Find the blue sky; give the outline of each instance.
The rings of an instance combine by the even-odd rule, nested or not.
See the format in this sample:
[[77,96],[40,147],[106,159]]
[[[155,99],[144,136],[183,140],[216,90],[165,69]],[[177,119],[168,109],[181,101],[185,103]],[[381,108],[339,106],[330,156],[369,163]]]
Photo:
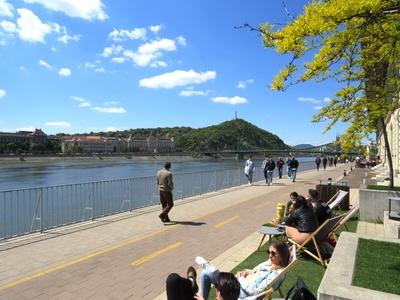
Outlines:
[[[312,82],[291,87],[285,92],[270,91],[268,87],[273,77],[289,59],[264,47],[258,33],[233,27],[247,23],[256,26],[266,21],[283,23],[289,21],[281,1],[204,0],[200,1],[168,0],[147,1],[121,0],[0,0],[0,132],[39,128],[49,134],[61,132],[76,133],[155,127],[187,126],[198,128],[217,124],[232,119],[235,115],[279,136],[288,144],[310,143],[315,145],[333,141],[336,135],[343,132],[345,125],[340,124],[326,134],[321,134],[326,124],[310,123],[311,117],[334,96],[337,86],[335,82],[317,83]],[[306,1],[286,1],[288,10],[294,15],[301,12]]]

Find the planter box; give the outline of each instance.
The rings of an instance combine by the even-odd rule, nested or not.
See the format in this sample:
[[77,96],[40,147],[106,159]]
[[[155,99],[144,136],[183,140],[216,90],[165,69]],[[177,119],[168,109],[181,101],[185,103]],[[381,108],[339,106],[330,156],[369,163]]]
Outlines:
[[387,191],[367,189],[359,189],[359,221],[375,221],[383,223],[384,217],[384,211],[389,211],[389,197],[400,197],[400,192],[396,191]]
[[[357,247],[358,243],[358,237],[356,233],[342,232],[340,236],[334,252],[320,285],[318,291],[318,300],[366,300],[364,299],[372,300],[392,300],[399,299],[400,295],[391,294],[374,290],[358,287],[352,285]],[[385,240],[383,241],[396,242],[394,240]],[[375,239],[371,237],[367,237],[365,238]]]

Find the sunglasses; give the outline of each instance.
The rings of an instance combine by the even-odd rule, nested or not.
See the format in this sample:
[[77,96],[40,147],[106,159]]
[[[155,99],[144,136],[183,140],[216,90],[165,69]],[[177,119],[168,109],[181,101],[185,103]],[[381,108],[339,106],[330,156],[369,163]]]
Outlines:
[[277,255],[278,254],[274,251],[269,251],[269,255],[271,255],[273,257]]

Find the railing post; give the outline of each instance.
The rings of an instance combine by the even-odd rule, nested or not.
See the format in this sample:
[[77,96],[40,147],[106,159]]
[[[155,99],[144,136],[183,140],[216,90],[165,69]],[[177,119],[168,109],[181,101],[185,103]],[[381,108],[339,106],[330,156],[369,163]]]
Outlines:
[[130,212],[132,212],[133,208],[133,185],[134,179],[130,179],[130,192],[131,190],[130,195]]
[[95,186],[93,185],[95,185],[94,181],[92,184],[92,221],[94,221],[95,217],[95,206],[94,208],[95,202],[94,198],[95,192],[94,193]]
[[214,173],[215,177],[214,175],[215,179],[215,185],[214,192],[218,191],[217,190],[217,170],[215,170]]
[[40,188],[40,198],[39,196],[40,206],[40,232],[43,233],[43,197],[42,199],[43,195],[43,188]]

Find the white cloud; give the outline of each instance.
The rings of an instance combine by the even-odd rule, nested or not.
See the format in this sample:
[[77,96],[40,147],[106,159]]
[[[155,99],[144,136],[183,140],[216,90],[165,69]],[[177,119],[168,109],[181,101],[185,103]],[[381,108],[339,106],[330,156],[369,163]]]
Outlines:
[[179,95],[180,96],[188,97],[191,96],[206,96],[208,93],[208,91],[204,91],[188,90],[182,90]]
[[150,67],[154,68],[161,67],[167,67],[167,63],[163,61],[155,61],[151,63],[150,66]]
[[125,109],[121,107],[93,107],[92,110],[105,113],[113,113],[120,114],[128,112]]
[[97,67],[95,70],[95,72],[102,73],[106,72],[105,71],[105,68],[103,67]]
[[12,22],[7,21],[3,20],[4,21],[0,22],[0,27],[5,31],[9,33],[15,33],[17,29],[16,25]]
[[109,32],[108,38],[117,42],[122,41],[128,40],[145,39],[146,37],[146,29],[144,28],[135,28],[131,30],[121,29],[120,30],[114,29],[110,34]]
[[248,102],[245,98],[237,96],[233,96],[235,97],[215,97],[211,99],[213,103],[214,102],[217,103],[232,104],[230,105],[243,104],[248,103]]
[[100,54],[104,57],[109,57],[113,55],[116,55],[124,51],[124,48],[120,45],[114,45],[114,44],[109,47],[105,47],[102,54]]
[[80,102],[78,106],[79,107],[90,107],[91,105],[89,101],[82,97],[76,96],[70,96],[71,99],[75,101]]
[[9,17],[13,17],[13,11],[14,9],[12,5],[5,0],[0,0],[0,16]]
[[53,70],[55,69],[50,65],[50,64],[45,61],[41,59],[40,59],[38,63],[40,65],[48,69]]
[[46,121],[45,126],[51,127],[55,127],[70,128],[71,126],[71,124],[67,122],[63,121],[57,121],[55,122],[47,122]]
[[6,93],[7,94],[5,90],[1,89],[0,90],[0,98],[4,97],[5,95],[6,97]]
[[156,34],[162,29],[163,29],[163,26],[161,25],[151,25],[153,26],[149,26],[150,31],[151,31]]
[[124,63],[128,58],[124,57],[113,57],[111,60],[112,62],[120,64],[120,63]]
[[108,127],[104,130],[107,132],[115,131],[119,131],[121,130],[113,126],[109,126],[111,127]]
[[116,105],[120,104],[116,101],[108,101],[103,103],[105,104],[103,105]]
[[70,69],[68,68],[60,68],[58,74],[61,76],[65,77],[69,77],[72,73]]
[[67,34],[63,34],[65,35],[60,36],[57,40],[61,42],[66,44],[70,41],[79,41],[79,40],[81,36],[82,35],[74,35],[72,36]]
[[186,40],[183,36],[179,36],[177,39],[177,41],[180,45],[185,46],[186,46]]
[[322,101],[326,103],[328,103],[332,100],[328,97],[324,97]]
[[84,65],[85,68],[95,68],[96,66],[96,65],[90,62],[86,62]]
[[150,88],[165,88],[170,89],[178,86],[182,86],[194,84],[200,84],[205,82],[211,79],[216,79],[216,71],[208,71],[201,73],[196,72],[193,70],[186,71],[182,70],[177,70],[175,71],[148,78],[140,79],[139,83],[140,86]]
[[73,0],[23,0],[27,3],[36,3],[41,4],[48,9],[56,11],[61,12],[71,17],[75,17],[82,18],[88,20],[95,20],[93,19],[104,20],[108,18],[108,17],[104,10],[104,5],[101,0],[87,0],[83,1]]
[[237,88],[241,88],[243,89],[247,87],[249,83],[250,84],[254,82],[254,80],[252,79],[246,79],[248,80],[243,80],[238,82],[237,87]]
[[52,32],[52,28],[47,24],[42,23],[40,19],[30,10],[23,8],[21,8],[16,10],[20,16],[17,20],[19,37],[23,40],[30,42],[44,42],[44,36]]
[[319,110],[322,109],[322,106],[315,106],[314,108],[315,110]]
[[170,39],[163,38],[165,39],[155,40],[149,43],[146,43],[142,45],[138,48],[138,53],[143,54],[152,54],[161,50],[166,51],[175,51],[176,49],[175,41],[174,41]]
[[33,131],[35,130],[35,126],[30,125],[31,126],[24,127],[16,128],[12,131],[18,132],[16,131]]

